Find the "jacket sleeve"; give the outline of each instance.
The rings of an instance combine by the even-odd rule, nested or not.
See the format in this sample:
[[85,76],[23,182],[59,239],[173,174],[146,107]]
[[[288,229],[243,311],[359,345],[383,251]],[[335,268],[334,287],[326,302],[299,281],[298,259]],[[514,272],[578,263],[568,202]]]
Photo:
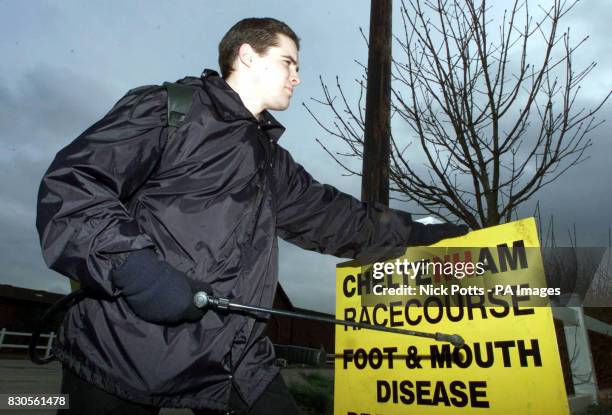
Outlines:
[[378,203],[364,203],[328,185],[317,183],[302,166],[295,162],[287,151],[278,147],[275,169],[277,228],[279,235],[287,241],[306,249],[345,258],[355,258],[366,248],[405,247],[419,242],[420,224],[413,222],[409,213],[395,210]]
[[57,154],[43,178],[39,189],[36,224],[40,239],[43,257],[49,267],[64,275],[80,282],[82,286],[101,294],[118,295],[120,291],[111,285],[110,272],[121,265],[131,251],[154,247],[152,240],[140,230],[137,222],[130,216],[124,204],[137,190],[154,170],[166,140],[166,90],[148,86],[129,91],[111,110],[106,116],[87,130]]

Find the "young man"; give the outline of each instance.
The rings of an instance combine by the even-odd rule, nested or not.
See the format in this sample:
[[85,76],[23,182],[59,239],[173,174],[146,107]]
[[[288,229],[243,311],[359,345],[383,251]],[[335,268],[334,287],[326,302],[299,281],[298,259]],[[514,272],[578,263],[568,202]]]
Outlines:
[[70,393],[71,413],[157,413],[160,407],[188,407],[205,414],[209,410],[248,412],[254,414],[299,413],[275,367],[272,344],[262,335],[266,322],[250,316],[200,311],[193,306],[192,293],[200,289],[244,303],[271,306],[277,283],[277,235],[303,248],[352,259],[364,248],[429,244],[443,238],[465,234],[466,228],[448,224],[427,226],[413,222],[408,214],[374,204],[363,203],[313,179],[277,142],[284,129],[267,110],[286,110],[295,87],[299,85],[299,39],[285,23],[267,18],[242,20],[229,30],[219,45],[219,62],[223,77],[208,69],[198,78],[186,78],[179,82],[192,87],[193,101],[184,124],[174,131],[168,127],[167,90],[157,87],[142,87],[129,91],[106,116],[58,153],[40,185],[37,223],[44,257],[50,267],[79,282],[91,295],[70,309],[59,332],[55,353],[64,366],[63,393]]

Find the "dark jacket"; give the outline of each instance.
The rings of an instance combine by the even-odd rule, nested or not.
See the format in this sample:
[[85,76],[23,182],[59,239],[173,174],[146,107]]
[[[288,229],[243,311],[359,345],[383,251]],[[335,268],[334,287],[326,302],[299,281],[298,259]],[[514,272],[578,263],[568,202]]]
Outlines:
[[44,257],[49,267],[79,282],[93,294],[69,310],[59,333],[55,351],[58,359],[89,382],[115,394],[134,401],[160,406],[225,409],[232,382],[245,400],[252,404],[276,373],[272,343],[261,335],[267,321],[242,315],[208,312],[201,321],[170,326],[157,325],[141,320],[130,310],[117,287],[113,286],[111,275],[131,251],[153,248],[162,259],[191,278],[211,283],[215,294],[248,304],[271,306],[277,282],[277,236],[306,249],[353,259],[363,246],[403,246],[420,241],[412,230],[411,215],[360,201],[333,188],[317,182],[276,142],[285,129],[266,111],[258,121],[246,109],[237,94],[214,71],[205,71],[201,78],[186,78],[179,82],[194,86],[194,100],[186,123],[168,138],[165,89],[148,86],[131,90],[104,117],[56,155],[40,186],[37,222]]

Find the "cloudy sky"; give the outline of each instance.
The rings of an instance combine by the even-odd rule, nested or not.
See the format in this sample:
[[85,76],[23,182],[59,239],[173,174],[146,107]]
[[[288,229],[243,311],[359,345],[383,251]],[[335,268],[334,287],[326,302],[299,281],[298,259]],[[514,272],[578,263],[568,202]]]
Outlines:
[[[360,26],[367,32],[369,24],[369,1],[338,0],[290,1],[271,0],[219,2],[205,1],[31,1],[0,0],[0,205],[0,283],[66,293],[69,286],[65,278],[46,269],[40,255],[37,235],[34,226],[37,189],[42,176],[56,152],[106,112],[125,91],[136,86],[175,80],[187,75],[198,76],[205,67],[216,69],[216,47],[223,34],[239,19],[252,16],[271,16],[287,22],[302,39],[300,54],[302,85],[296,89],[290,110],[275,115],[288,128],[281,142],[314,177],[359,197],[360,179],[345,176],[316,142],[316,137],[334,147],[335,143],[316,124],[301,104],[322,97],[318,76],[331,83],[339,76],[351,98],[358,95],[351,81],[361,76],[361,69],[355,61],[367,62],[367,50],[359,32]],[[589,135],[594,144],[589,151],[590,159],[541,192],[521,212],[521,216],[530,216],[538,199],[545,215],[554,214],[558,234],[564,235],[570,226],[576,225],[580,245],[606,245],[612,207],[610,121]],[[561,26],[570,27],[573,39],[590,34],[587,45],[579,51],[578,63],[596,60],[598,65],[584,85],[580,100],[587,105],[602,98],[612,86],[612,60],[608,44],[612,11],[607,0],[584,0],[567,17]],[[334,309],[335,258],[306,252],[281,243],[281,281],[295,306],[330,312]],[[610,120],[612,105],[606,104],[598,117]],[[400,29],[399,2],[395,0],[395,28]],[[396,205],[414,213],[422,213],[415,205]],[[328,118],[323,107],[311,105],[322,118]]]

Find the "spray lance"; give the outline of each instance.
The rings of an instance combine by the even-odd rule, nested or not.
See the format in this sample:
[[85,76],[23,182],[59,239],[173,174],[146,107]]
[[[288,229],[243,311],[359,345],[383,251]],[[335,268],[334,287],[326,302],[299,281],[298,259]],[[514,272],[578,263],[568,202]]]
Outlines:
[[[203,291],[199,291],[194,294],[193,301],[195,306],[201,309],[205,309],[230,312],[265,313],[272,315],[290,317],[332,324],[336,324],[345,326],[406,335],[433,339],[437,341],[448,342],[457,347],[461,347],[464,343],[463,338],[457,334],[431,333],[402,329],[370,324],[324,317],[275,309],[235,303],[226,298],[214,296]],[[40,320],[38,325],[32,334],[31,340],[28,348],[30,357],[33,362],[40,365],[49,363],[56,357],[52,354],[44,358],[37,355],[36,351],[41,332],[58,310],[65,310],[87,296],[82,288],[64,297],[49,308]]]
[[296,318],[363,329],[387,332],[433,339],[437,341],[448,342],[457,347],[461,347],[464,343],[463,338],[457,334],[431,333],[383,326],[331,318],[269,308],[235,303],[226,298],[214,296],[203,291],[195,292],[194,299],[194,305],[201,309],[205,309],[232,312],[259,313]]

